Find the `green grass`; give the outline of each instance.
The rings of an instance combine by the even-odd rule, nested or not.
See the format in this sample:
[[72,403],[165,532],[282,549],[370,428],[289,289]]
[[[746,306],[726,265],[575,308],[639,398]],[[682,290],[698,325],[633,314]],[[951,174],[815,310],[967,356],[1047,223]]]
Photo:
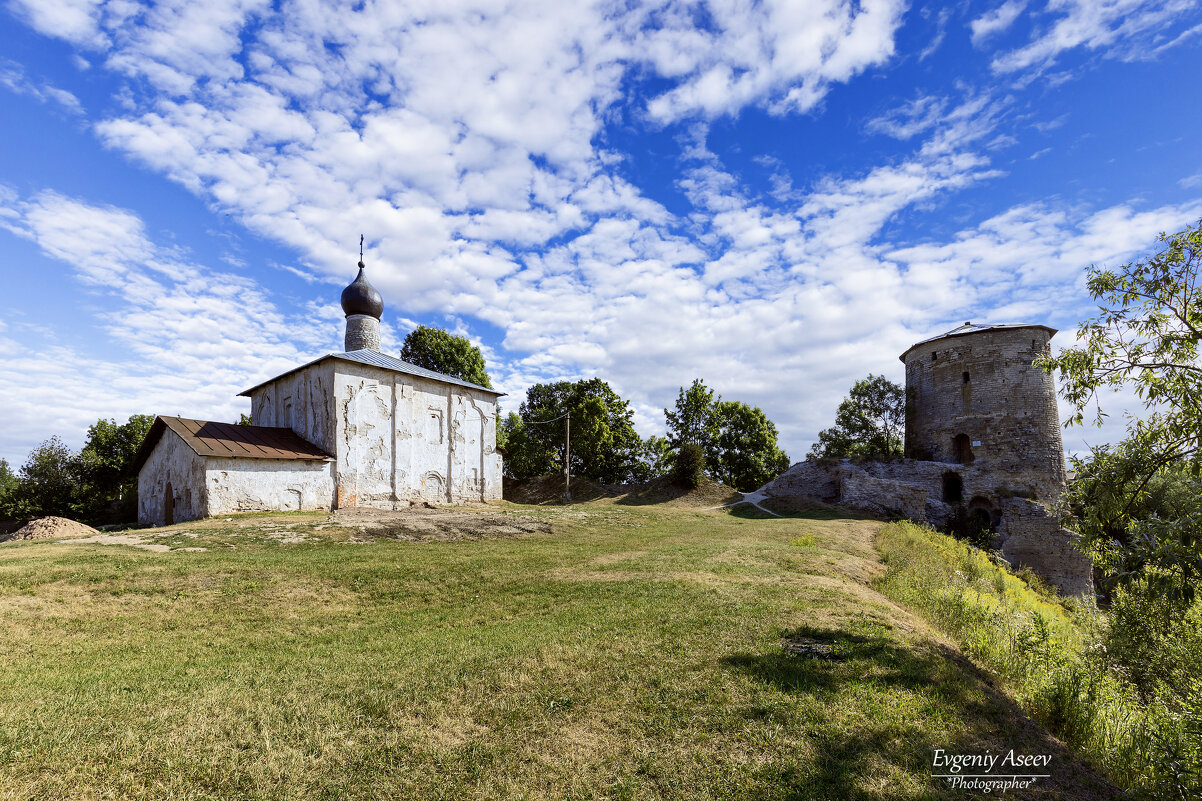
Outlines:
[[[309,515],[183,525],[144,534],[172,547],[206,547],[204,552],[153,553],[122,546],[17,543],[0,546],[0,798],[239,798],[908,799],[956,797],[931,777],[932,749],[1055,751],[1066,788],[1091,777],[993,685],[993,681],[912,616],[868,586],[882,569],[872,540],[880,523],[831,516],[756,519],[715,511],[590,505],[574,507],[508,507],[513,514],[550,521],[551,534],[457,542],[370,541]],[[829,644],[827,656],[792,655],[781,642],[798,639]],[[283,519],[308,538],[300,544],[282,543],[269,529]]]
[[891,598],[918,612],[948,635],[972,658],[1001,677],[1007,689],[1033,716],[1122,787],[1148,798],[1190,798],[1197,786],[1197,776],[1171,775],[1181,765],[1166,765],[1165,750],[1173,743],[1189,737],[1177,730],[1181,723],[1156,705],[1143,703],[1098,649],[1103,621],[1098,611],[1075,600],[1061,601],[1027,571],[1018,577],[992,561],[987,554],[949,537],[906,522],[882,527],[877,541],[887,569],[873,584]]

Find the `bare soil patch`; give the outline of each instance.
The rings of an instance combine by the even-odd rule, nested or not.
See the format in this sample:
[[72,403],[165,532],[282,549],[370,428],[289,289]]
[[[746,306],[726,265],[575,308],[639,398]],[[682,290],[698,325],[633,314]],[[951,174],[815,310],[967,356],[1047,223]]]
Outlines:
[[[740,493],[732,488],[718,482],[706,481],[696,488],[688,489],[677,486],[668,478],[662,477],[646,483],[610,485],[601,485],[583,478],[573,477],[571,481],[571,503],[612,503],[622,505],[665,505],[696,508],[710,508],[734,502],[740,497]],[[560,504],[563,500],[564,480],[562,475],[549,475],[523,481],[506,479],[504,487],[504,499],[514,503],[530,505]]]
[[342,509],[334,512],[331,519],[334,524],[346,528],[357,528],[364,536],[410,541],[444,541],[515,537],[531,534],[550,533],[550,522],[527,516],[455,508],[415,506],[401,511],[390,511],[361,508]]
[[97,529],[66,518],[51,516],[32,521],[23,527],[8,535],[0,536],[0,541],[33,540],[52,539],[66,537],[90,537],[100,533]]

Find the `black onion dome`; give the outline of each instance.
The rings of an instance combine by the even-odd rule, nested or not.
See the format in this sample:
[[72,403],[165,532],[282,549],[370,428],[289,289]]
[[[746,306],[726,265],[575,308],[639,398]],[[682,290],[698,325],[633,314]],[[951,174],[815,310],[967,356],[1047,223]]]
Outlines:
[[367,280],[363,263],[360,261],[358,275],[352,283],[344,289],[341,295],[341,305],[346,315],[365,314],[380,320],[383,309],[383,304],[381,295]]

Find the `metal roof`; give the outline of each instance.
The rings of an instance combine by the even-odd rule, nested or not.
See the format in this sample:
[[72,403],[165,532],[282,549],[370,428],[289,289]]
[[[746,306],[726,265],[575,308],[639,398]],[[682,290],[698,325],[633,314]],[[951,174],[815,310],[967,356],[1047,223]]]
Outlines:
[[169,429],[179,436],[197,455],[208,457],[262,459],[282,459],[320,461],[331,459],[330,455],[287,428],[252,426],[165,416],[157,416],[129,469],[130,473],[138,473],[164,432]]
[[260,383],[240,393],[239,396],[249,396],[257,389],[299,371],[331,358],[377,367],[388,370],[427,379],[469,388],[498,396],[506,394],[458,378],[417,366],[374,350],[364,349],[349,352],[327,354]]
[[1041,324],[976,324],[969,321],[960,326],[942,334],[926,339],[914,344],[898,358],[904,362],[906,355],[919,346],[949,337],[960,336],[993,330],[1034,328],[1043,329],[1049,333],[1049,338],[1057,333],[1057,330]]

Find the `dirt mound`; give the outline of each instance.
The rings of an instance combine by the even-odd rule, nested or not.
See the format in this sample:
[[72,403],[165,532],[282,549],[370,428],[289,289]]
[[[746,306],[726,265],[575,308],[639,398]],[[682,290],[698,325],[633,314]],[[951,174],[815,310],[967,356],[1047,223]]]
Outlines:
[[10,535],[0,537],[0,541],[17,540],[36,540],[66,537],[89,537],[99,534],[98,530],[84,524],[64,518],[51,516],[34,520]]
[[734,502],[740,497],[740,493],[727,485],[706,479],[697,487],[688,489],[675,485],[669,477],[660,477],[645,484],[625,486],[623,495],[616,502],[623,505],[641,505],[664,504],[679,506],[702,508],[711,508]]
[[[562,475],[549,475],[520,481],[508,478],[504,479],[503,494],[504,499],[515,503],[531,505],[558,504],[562,502],[564,490],[564,479]],[[570,484],[572,503],[579,503],[614,497],[618,494],[611,489],[582,477],[572,477]]]

